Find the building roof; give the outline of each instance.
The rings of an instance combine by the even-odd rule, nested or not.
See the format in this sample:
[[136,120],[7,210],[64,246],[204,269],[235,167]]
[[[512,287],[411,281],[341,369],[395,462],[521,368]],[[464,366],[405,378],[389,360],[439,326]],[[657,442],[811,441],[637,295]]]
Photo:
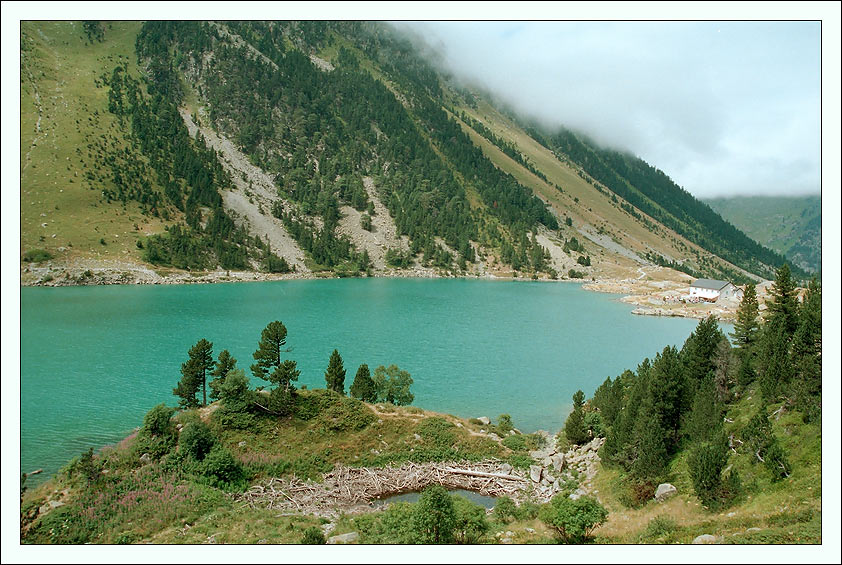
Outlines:
[[724,281],[709,279],[698,279],[689,286],[693,287],[714,290],[721,290],[730,283],[728,281]]

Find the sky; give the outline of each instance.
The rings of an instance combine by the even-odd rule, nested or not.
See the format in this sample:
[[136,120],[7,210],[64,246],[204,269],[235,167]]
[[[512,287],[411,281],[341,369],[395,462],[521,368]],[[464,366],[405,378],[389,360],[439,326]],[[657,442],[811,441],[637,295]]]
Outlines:
[[536,118],[549,127],[563,126],[581,131],[607,147],[628,150],[667,173],[674,181],[699,198],[739,195],[792,195],[819,194],[821,187],[821,29],[820,22],[696,22],[690,21],[650,22],[614,21],[438,22],[395,22],[395,28],[416,33],[431,49],[438,64],[468,85],[483,87],[521,114]]

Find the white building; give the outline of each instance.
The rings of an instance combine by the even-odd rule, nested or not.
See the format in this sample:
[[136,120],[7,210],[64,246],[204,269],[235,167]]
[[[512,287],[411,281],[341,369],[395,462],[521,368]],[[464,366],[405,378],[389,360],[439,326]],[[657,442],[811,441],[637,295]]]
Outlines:
[[689,294],[690,298],[697,298],[709,301],[716,301],[720,298],[741,300],[744,292],[739,288],[729,282],[709,279],[698,279],[690,285],[690,290]]

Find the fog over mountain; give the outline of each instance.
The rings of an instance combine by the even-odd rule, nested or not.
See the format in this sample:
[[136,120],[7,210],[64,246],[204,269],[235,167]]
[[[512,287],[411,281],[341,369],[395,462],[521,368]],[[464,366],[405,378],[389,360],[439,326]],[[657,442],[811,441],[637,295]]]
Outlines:
[[392,25],[424,41],[438,63],[465,83],[487,89],[511,107],[550,126],[561,125],[584,132],[609,147],[629,150],[664,171],[696,197],[760,194],[777,195],[817,194],[820,190],[821,111],[820,22],[400,22]]

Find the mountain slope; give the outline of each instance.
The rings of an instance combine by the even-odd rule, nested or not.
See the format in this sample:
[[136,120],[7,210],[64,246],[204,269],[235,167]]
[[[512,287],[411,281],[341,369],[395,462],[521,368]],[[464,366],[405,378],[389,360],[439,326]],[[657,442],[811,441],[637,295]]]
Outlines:
[[801,268],[810,271],[819,271],[821,267],[821,198],[817,196],[795,197],[779,197],[753,196],[749,197],[720,198],[704,200],[709,206],[756,241],[787,256],[788,259]]
[[[22,253],[31,261],[41,248],[61,260],[120,253],[127,261],[194,270],[326,271],[346,275],[405,268],[449,273],[494,274],[531,273],[536,277],[627,277],[645,263],[669,266],[689,274],[743,281],[767,275],[783,258],[755,244],[656,170],[638,159],[599,149],[571,132],[542,132],[497,109],[489,100],[454,85],[425,61],[413,44],[381,24],[362,22],[149,22],[142,24],[27,23],[24,27],[22,69],[29,79],[22,87],[23,163],[34,163],[22,173]],[[57,174],[68,146],[39,144],[39,92],[62,88],[39,67],[76,77],[73,109],[53,116],[67,131],[90,144],[84,167],[86,193],[77,189],[72,197],[85,213],[50,210],[48,220],[67,229],[48,242],[34,212],[62,198],[45,174]],[[104,239],[94,221],[114,223],[124,231]],[[83,29],[101,29],[101,36],[85,39]],[[45,30],[62,35],[60,40],[47,40]],[[86,78],[79,69],[89,70],[100,78]]]

